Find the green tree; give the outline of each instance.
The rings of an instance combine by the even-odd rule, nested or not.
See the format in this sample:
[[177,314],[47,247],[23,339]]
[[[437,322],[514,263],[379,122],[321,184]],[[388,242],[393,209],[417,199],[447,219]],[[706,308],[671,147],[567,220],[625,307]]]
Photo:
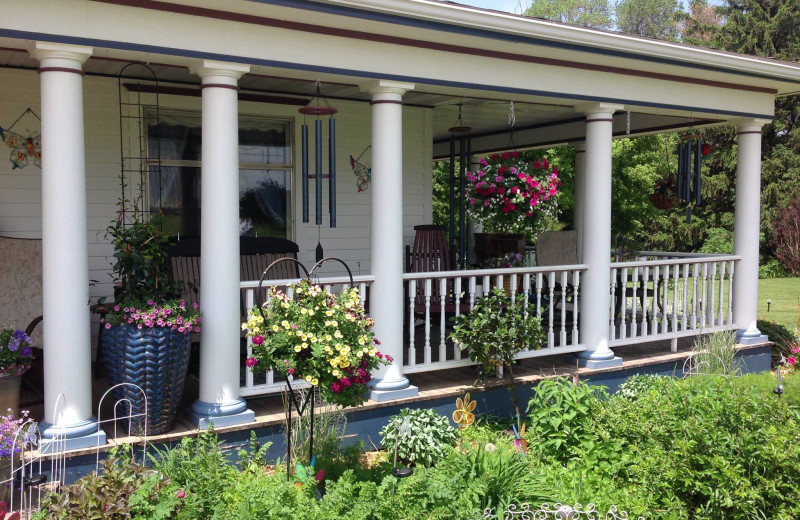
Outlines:
[[598,29],[609,29],[613,27],[610,8],[607,0],[533,0],[532,5],[526,10],[523,15]]
[[677,40],[679,36],[679,24],[683,13],[677,0],[620,0],[615,7],[618,28],[621,32],[665,40]]
[[[715,32],[711,43],[713,47],[736,52],[791,61],[800,60],[800,3],[796,0],[728,0],[719,9],[719,14],[726,22]],[[776,99],[775,120],[763,128],[762,149],[762,218],[761,222],[762,234],[761,252],[768,257],[774,257],[773,223],[778,215],[778,207],[787,206],[792,195],[800,191],[800,96],[792,95]],[[718,129],[705,132],[708,139],[713,142],[712,162],[719,156],[735,154],[735,135],[731,129]],[[735,177],[735,161],[722,159],[718,174],[727,176],[729,184],[733,185]]]

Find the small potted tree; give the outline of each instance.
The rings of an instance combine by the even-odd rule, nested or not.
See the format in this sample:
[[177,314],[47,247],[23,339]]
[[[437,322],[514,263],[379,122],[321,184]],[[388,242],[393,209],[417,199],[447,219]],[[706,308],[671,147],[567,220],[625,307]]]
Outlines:
[[512,392],[516,418],[519,427],[520,411],[513,370],[516,356],[524,349],[539,350],[545,336],[540,320],[536,314],[536,306],[528,302],[527,297],[523,294],[518,294],[513,300],[502,290],[495,287],[490,294],[477,300],[473,309],[467,314],[459,315],[450,337],[462,350],[469,350],[470,359],[477,363],[482,379],[488,376],[501,375]]
[[143,432],[146,423],[148,435],[163,433],[171,429],[182,396],[191,348],[191,333],[199,331],[199,313],[196,306],[188,306],[180,297],[180,288],[171,276],[167,254],[163,251],[169,239],[160,232],[160,216],[146,218],[134,212],[130,221],[126,223],[124,213],[120,211],[120,216],[106,230],[114,249],[114,303],[106,305],[107,314],[101,320],[104,326],[102,345],[106,368],[111,386],[126,382],[140,387],[147,399],[147,413],[145,419],[145,404],[141,394],[135,387],[128,385],[118,386],[113,393],[115,400],[127,399],[131,404],[132,428],[136,432]]

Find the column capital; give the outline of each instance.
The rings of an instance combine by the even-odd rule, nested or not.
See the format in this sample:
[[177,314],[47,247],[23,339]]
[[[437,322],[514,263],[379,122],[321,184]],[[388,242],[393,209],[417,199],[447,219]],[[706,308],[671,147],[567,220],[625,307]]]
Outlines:
[[574,107],[575,111],[585,114],[588,118],[591,115],[596,114],[613,115],[615,112],[624,110],[624,105],[602,102],[587,102],[576,104]]
[[402,82],[387,80],[373,80],[360,85],[360,90],[363,92],[369,92],[374,97],[381,94],[392,94],[400,97],[405,94],[408,90],[413,90],[415,86],[415,83]]
[[240,77],[250,71],[250,66],[244,64],[211,60],[198,60],[189,66],[190,72],[201,77],[204,83],[221,83],[235,85]]
[[35,41],[29,44],[28,49],[29,54],[40,62],[41,68],[64,69],[73,69],[81,72],[83,63],[89,59],[93,52],[92,47]]
[[772,122],[772,119],[756,118],[742,118],[733,120],[731,122],[736,125],[737,133],[760,133],[763,126]]

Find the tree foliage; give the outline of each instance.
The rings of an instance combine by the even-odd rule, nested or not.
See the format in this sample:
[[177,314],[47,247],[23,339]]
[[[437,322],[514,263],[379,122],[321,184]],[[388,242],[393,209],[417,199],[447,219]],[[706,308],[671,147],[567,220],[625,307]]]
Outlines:
[[532,4],[523,14],[528,16],[599,29],[609,29],[613,28],[612,11],[607,0],[533,0]]
[[675,0],[620,0],[616,5],[617,26],[621,32],[665,40],[677,40],[679,36],[679,23],[682,11],[679,3]]

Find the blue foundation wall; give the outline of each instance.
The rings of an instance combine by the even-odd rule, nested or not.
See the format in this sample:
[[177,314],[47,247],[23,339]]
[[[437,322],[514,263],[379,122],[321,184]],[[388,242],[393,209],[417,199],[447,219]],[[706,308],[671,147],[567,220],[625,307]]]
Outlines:
[[[380,447],[380,431],[388,422],[391,417],[407,407],[423,407],[433,409],[442,415],[449,418],[455,408],[455,397],[435,399],[347,413],[347,443],[363,442],[366,448]],[[591,384],[606,387],[609,393],[615,392],[621,383],[634,374],[652,374],[670,376],[682,376],[683,361],[649,365],[627,369],[600,372],[581,376],[581,380]],[[511,419],[514,413],[511,391],[506,387],[472,393],[472,399],[478,402],[477,411],[491,410],[491,416],[500,419]],[[755,373],[770,370],[771,346],[764,346],[741,351],[736,356],[742,361],[744,373]],[[285,455],[283,424],[253,428],[260,444],[272,443],[267,459],[274,460]],[[248,448],[251,429],[219,434],[219,439],[231,462],[237,461],[239,450]],[[66,466],[66,482],[71,482],[95,470],[96,455],[85,455],[68,459]],[[525,408],[533,393],[533,385],[525,384],[517,387],[521,413],[525,414]],[[160,450],[168,445],[162,445],[157,446]],[[99,457],[104,458],[105,453],[101,453]]]

